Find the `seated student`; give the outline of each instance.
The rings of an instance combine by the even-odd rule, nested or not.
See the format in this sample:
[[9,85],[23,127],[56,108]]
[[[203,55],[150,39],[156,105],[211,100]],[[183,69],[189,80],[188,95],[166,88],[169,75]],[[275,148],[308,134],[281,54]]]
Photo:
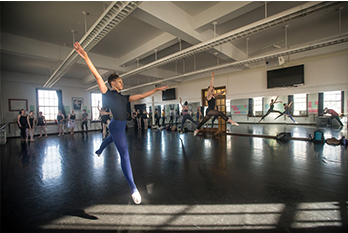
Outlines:
[[335,119],[338,121],[341,126],[342,127],[343,127],[343,123],[341,121],[337,112],[332,109],[328,109],[326,106],[324,109],[324,114],[328,114],[332,115],[330,117],[330,123],[329,123],[332,127],[332,120]]

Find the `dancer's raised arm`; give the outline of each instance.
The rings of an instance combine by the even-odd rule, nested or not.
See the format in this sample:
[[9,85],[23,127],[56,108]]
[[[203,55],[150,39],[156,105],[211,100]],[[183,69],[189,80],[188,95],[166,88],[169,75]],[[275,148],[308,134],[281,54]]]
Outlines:
[[166,86],[162,86],[164,87],[159,87],[152,90],[144,93],[142,94],[133,95],[129,97],[129,102],[133,102],[147,97],[153,94],[158,91],[165,91],[170,87]]
[[180,96],[179,98],[180,100],[180,104],[183,109],[184,107],[182,104],[182,100]]
[[207,97],[208,101],[211,97],[211,93],[214,85],[214,78],[215,72],[212,72],[211,75],[211,82],[208,90]]
[[282,101],[277,101],[279,97],[280,96],[277,96],[274,102],[274,104],[277,103],[282,103]]
[[86,62],[90,70],[95,77],[99,87],[100,91],[104,94],[106,93],[108,89],[104,81],[99,73],[90,59],[87,54],[87,53],[81,46],[78,42],[75,42],[74,47],[74,48],[77,52]]

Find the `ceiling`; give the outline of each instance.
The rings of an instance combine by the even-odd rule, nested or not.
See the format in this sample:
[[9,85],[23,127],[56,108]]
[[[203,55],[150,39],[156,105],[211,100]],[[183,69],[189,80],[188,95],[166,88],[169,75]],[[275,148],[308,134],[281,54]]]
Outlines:
[[[190,1],[144,1],[96,45],[89,52],[92,60],[96,66],[105,76],[113,72],[123,74],[159,59],[201,43],[264,19],[266,12],[268,18],[305,3],[301,1],[293,1],[289,2],[281,1],[262,2]],[[1,71],[17,72],[43,77],[48,79],[72,50],[73,39],[78,42],[85,34],[85,21],[88,29],[95,23],[111,2],[84,1],[72,2],[67,1],[45,2],[26,2],[1,2]],[[177,76],[181,74],[242,60],[249,57],[257,56],[323,40],[347,33],[347,2],[336,2],[324,10],[287,23],[288,27],[284,29],[285,23],[265,31],[246,36],[242,39],[234,40],[177,61],[168,63],[128,77],[124,81],[127,88],[163,79]],[[96,84],[84,62],[80,60],[54,85],[76,85],[76,82],[86,89]],[[169,81],[173,83],[189,81],[190,77],[180,78]],[[250,69],[250,67],[243,67],[239,69]],[[88,12],[87,17],[81,12]],[[215,35],[213,22],[217,23],[215,27]]]

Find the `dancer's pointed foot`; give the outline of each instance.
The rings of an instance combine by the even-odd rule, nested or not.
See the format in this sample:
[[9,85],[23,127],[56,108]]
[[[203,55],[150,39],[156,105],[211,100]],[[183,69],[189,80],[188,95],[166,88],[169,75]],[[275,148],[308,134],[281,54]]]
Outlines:
[[135,204],[140,204],[141,202],[141,196],[139,192],[140,191],[137,191],[135,192],[131,195],[133,200]]
[[101,153],[98,149],[96,152],[95,150],[95,155],[96,153],[99,158],[101,154]]
[[199,130],[200,129],[196,129],[194,132],[194,136],[196,136],[198,134]]

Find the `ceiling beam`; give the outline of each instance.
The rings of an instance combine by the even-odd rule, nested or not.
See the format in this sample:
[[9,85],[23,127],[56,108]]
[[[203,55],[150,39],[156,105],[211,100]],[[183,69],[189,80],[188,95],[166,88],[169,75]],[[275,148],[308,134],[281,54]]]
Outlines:
[[193,29],[198,32],[202,32],[211,28],[211,23],[216,21],[219,25],[238,17],[259,7],[265,4],[261,1],[222,1],[217,4],[202,12],[194,17],[193,24]]
[[[193,45],[203,42],[214,37],[214,31],[208,30],[213,33],[200,33],[195,30],[192,24],[195,20],[195,17],[193,17],[178,7],[174,4],[170,2],[153,2],[149,1],[143,3],[133,12],[133,16],[147,23],[189,43]],[[238,60],[246,58],[246,54],[235,46],[231,44],[227,44],[223,47],[228,51],[237,51],[233,53],[225,53],[225,50],[220,50],[218,46],[218,48],[213,48],[211,53],[219,52],[222,59],[229,59]],[[214,28],[213,27],[212,22],[215,22],[211,20],[210,25],[210,29]],[[211,35],[208,39],[207,35]]]

